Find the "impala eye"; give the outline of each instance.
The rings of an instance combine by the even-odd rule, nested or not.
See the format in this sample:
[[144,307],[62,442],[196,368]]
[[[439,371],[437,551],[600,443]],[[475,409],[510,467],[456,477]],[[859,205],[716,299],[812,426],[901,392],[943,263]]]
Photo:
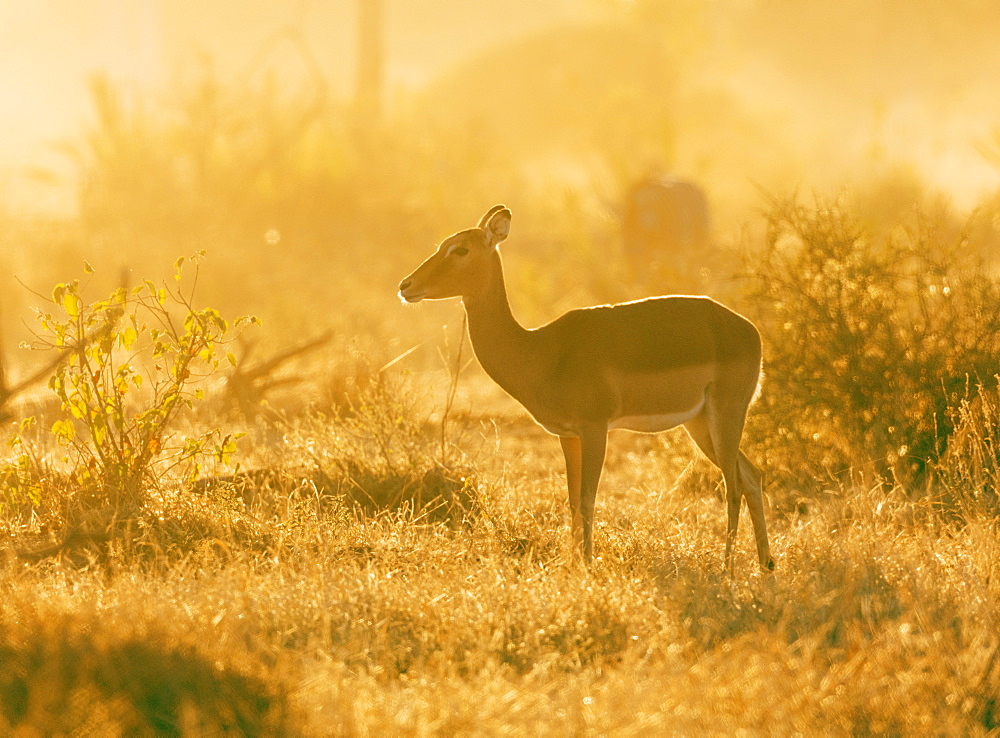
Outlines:
[[452,255],[464,256],[469,253],[469,249],[463,246],[459,246],[454,248],[449,252],[449,256]]

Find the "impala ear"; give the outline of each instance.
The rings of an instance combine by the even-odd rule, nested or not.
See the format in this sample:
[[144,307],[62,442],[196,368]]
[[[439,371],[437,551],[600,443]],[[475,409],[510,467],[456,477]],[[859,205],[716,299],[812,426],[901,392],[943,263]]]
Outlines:
[[506,239],[510,230],[511,214],[510,210],[503,205],[496,205],[487,212],[481,220],[479,227],[485,232],[487,244],[490,248],[494,248]]

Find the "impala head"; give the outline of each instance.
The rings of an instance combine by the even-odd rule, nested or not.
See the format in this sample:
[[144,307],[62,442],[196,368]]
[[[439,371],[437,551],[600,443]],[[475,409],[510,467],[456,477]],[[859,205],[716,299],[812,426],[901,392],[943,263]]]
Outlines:
[[485,214],[477,227],[461,231],[447,238],[441,243],[436,252],[399,284],[399,296],[407,302],[414,303],[424,299],[443,299],[453,297],[468,297],[483,287],[499,267],[499,261],[496,257],[498,245],[507,237],[510,227],[511,211],[502,205],[496,205]]

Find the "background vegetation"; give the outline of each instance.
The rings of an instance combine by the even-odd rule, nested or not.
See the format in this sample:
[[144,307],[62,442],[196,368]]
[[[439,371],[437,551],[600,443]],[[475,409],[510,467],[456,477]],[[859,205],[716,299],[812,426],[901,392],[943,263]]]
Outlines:
[[[500,53],[487,49],[371,125],[320,85],[289,88],[259,80],[236,86],[206,69],[162,99],[129,100],[106,78],[91,79],[92,122],[62,146],[78,189],[72,216],[0,215],[0,276],[6,456],[0,472],[0,732],[205,734],[720,733],[984,734],[1000,727],[1000,631],[998,597],[1000,278],[996,266],[1000,196],[987,192],[960,209],[939,184],[880,149],[825,169],[812,194],[797,194],[806,134],[788,137],[722,77],[726,35],[710,3],[603,3],[600,24],[541,32]],[[674,289],[628,278],[614,205],[624,185],[647,170],[650,151],[666,168],[699,178],[711,193],[716,251],[697,284],[756,321],[765,339],[765,391],[751,414],[744,448],[765,469],[776,577],[758,574],[744,520],[735,577],[724,575],[721,480],[681,434],[613,436],[598,506],[597,562],[588,570],[572,557],[559,446],[480,373],[462,336],[457,304],[398,305],[395,285],[441,238],[472,223],[497,200],[512,205],[515,232],[504,248],[514,312],[532,326],[575,306]],[[995,18],[984,4],[969,2],[962,26],[947,25],[928,2],[913,30],[865,47],[867,8],[830,20],[820,2],[787,6],[741,5],[743,29],[780,35],[769,58],[794,91],[842,47],[862,49],[843,74],[861,75],[885,52],[909,61],[926,54],[925,22],[950,38],[963,31],[971,69],[990,52]],[[899,19],[885,5],[872,23],[889,28]],[[995,161],[996,140],[977,141],[986,161]],[[861,87],[877,97],[891,74]]]

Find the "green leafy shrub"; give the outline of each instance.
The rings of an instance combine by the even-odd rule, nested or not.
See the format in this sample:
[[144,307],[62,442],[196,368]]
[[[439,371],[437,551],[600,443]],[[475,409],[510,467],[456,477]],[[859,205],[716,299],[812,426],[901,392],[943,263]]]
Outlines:
[[[32,348],[61,352],[63,356],[48,384],[60,400],[62,415],[51,426],[51,434],[66,451],[70,477],[66,481],[78,504],[89,509],[106,508],[114,518],[131,517],[146,503],[146,489],[157,486],[165,473],[178,472],[188,479],[196,478],[208,458],[227,465],[233,458],[239,434],[224,434],[219,429],[178,438],[173,429],[181,412],[203,397],[204,389],[197,384],[219,370],[221,350],[230,335],[230,326],[215,309],[194,307],[193,286],[186,290],[183,281],[184,257],[176,262],[176,285],[157,286],[149,280],[131,290],[120,287],[106,299],[85,304],[79,280],[54,287],[49,308],[37,310],[40,328]],[[40,505],[41,484],[35,460],[22,440],[16,439],[19,456],[4,470],[9,482],[8,499],[29,499]],[[241,317],[234,328],[238,329],[255,319]]]

